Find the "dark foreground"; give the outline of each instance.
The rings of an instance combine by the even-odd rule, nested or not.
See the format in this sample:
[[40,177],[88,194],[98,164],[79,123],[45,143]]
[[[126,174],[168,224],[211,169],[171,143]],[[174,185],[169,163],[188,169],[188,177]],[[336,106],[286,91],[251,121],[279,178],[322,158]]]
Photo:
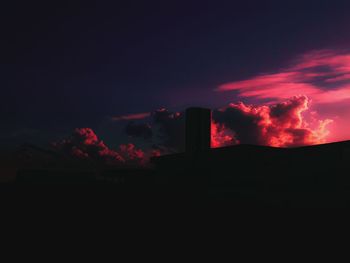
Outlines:
[[349,163],[350,159],[349,142],[342,142],[315,146],[287,149],[245,145],[216,149],[194,153],[187,153],[164,156],[154,159],[152,168],[138,169],[101,169],[97,170],[23,169],[18,171],[15,183],[0,185],[1,199],[15,202],[19,205],[67,206],[75,208],[104,207],[126,208],[135,207],[168,209],[195,206],[199,207],[216,206],[226,206],[234,208],[267,207],[303,207],[307,208],[322,207],[350,207],[350,182]]

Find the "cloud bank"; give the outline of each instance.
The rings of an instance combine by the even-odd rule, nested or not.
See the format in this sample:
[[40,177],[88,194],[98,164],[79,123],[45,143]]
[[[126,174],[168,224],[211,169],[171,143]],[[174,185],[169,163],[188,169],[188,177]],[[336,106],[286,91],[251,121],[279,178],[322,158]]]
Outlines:
[[[315,116],[308,123],[302,115],[309,110],[309,99],[305,96],[296,96],[290,99],[279,103],[267,105],[247,105],[243,102],[232,103],[225,107],[212,111],[211,138],[211,148],[228,146],[242,143],[244,144],[265,145],[279,147],[292,147],[324,143],[329,133],[327,126],[333,121],[329,119],[319,120]],[[151,142],[152,146],[145,149],[137,148],[134,143],[121,144],[116,150],[110,148],[101,140],[97,136],[91,128],[76,128],[71,136],[55,144],[55,149],[75,158],[113,165],[145,165],[152,156],[184,151],[185,145],[185,117],[183,112],[172,112],[164,108],[152,112],[152,119],[150,123],[137,123],[131,122],[126,125],[125,132],[130,138],[141,138],[146,141]]]

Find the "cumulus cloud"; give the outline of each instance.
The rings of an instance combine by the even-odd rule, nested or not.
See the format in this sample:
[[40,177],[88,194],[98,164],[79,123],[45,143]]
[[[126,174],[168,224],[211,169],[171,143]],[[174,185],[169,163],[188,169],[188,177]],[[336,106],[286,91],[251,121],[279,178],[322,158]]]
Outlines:
[[[160,109],[155,111],[151,114],[152,120],[152,124],[144,123],[135,123],[133,118],[122,118],[122,120],[133,120],[127,123],[124,130],[130,139],[135,138],[141,138],[148,142],[143,147],[145,149],[137,148],[134,143],[128,143],[122,144],[116,149],[109,148],[103,141],[99,139],[95,132],[90,128],[79,128],[75,129],[71,136],[53,144],[54,148],[58,151],[67,155],[67,156],[82,160],[87,160],[103,164],[107,164],[120,166],[127,165],[143,165],[147,164],[150,158],[164,154],[183,151],[185,142],[185,126],[184,115],[181,113],[169,111],[165,109]],[[151,142],[152,146],[147,145]]]
[[316,144],[325,142],[328,133],[327,126],[332,120],[320,120],[317,127],[313,129],[310,126],[304,119],[302,114],[309,109],[308,105],[309,101],[306,96],[296,96],[283,102],[272,105],[254,106],[241,103],[233,103],[226,107],[213,112],[214,122],[223,125],[223,130],[228,129],[232,132],[234,132],[234,136],[231,136],[234,143],[242,143],[273,146],[280,147],[289,147]]
[[119,149],[118,151],[111,149],[101,140],[97,136],[93,130],[89,128],[77,128],[69,138],[64,139],[58,143],[54,143],[55,149],[64,153],[70,156],[80,159],[89,160],[106,164],[114,165],[129,164],[144,164],[146,155],[141,149],[137,149],[134,144],[130,144],[120,145]]
[[212,148],[216,148],[239,144],[239,140],[236,137],[236,135],[234,131],[226,127],[225,124],[216,122],[212,119],[211,126],[211,146]]
[[148,142],[152,142],[152,151],[151,155],[157,156],[158,155],[176,152],[184,151],[185,147],[185,118],[184,113],[180,112],[173,112],[165,108],[161,108],[152,112],[148,123],[141,123],[143,122],[135,123],[134,121],[130,121],[125,128],[125,132],[129,137],[134,138],[143,138]]
[[[309,112],[310,99],[306,96],[300,95],[282,101],[278,103],[261,105],[248,105],[242,102],[236,103],[232,103],[226,107],[217,110],[213,110],[211,128],[211,148],[223,147],[242,143],[246,144],[265,145],[280,147],[290,147],[325,143],[329,134],[328,125],[333,121],[329,119],[320,119],[315,111]],[[132,122],[127,125],[128,134],[132,134],[139,137],[147,138],[152,142],[157,155],[175,152],[182,152],[185,148],[185,117],[183,112],[172,112],[164,108],[152,112],[152,124],[133,124]],[[308,122],[304,115],[308,113]],[[148,130],[151,129],[152,133]]]
[[322,104],[327,103],[335,103],[350,99],[350,54],[337,52],[328,50],[322,50],[306,53],[290,63],[290,66],[277,72],[255,76],[249,79],[222,84],[215,90],[220,91],[237,91],[240,97],[246,98],[269,99],[276,102],[282,99],[287,99],[296,95],[305,95],[313,100],[314,103]]
[[[290,147],[317,144],[325,142],[329,133],[328,126],[332,121],[328,119],[320,119],[315,111],[309,112],[310,120],[306,121],[304,113],[309,111],[309,100],[307,96],[296,96],[278,103],[266,105],[248,105],[242,102],[230,104],[226,107],[212,111],[211,136],[211,148],[228,146],[242,143],[245,144],[266,145],[278,147]],[[71,136],[55,144],[57,150],[79,159],[90,160],[106,164],[119,165],[145,165],[151,157],[174,152],[183,152],[185,147],[185,117],[183,113],[173,112],[166,109],[160,109],[152,113],[152,124],[136,124],[132,122],[126,125],[126,132],[133,137],[142,137],[153,144],[145,149],[137,148],[134,143],[121,144],[117,150],[111,149],[101,140],[97,136],[91,128],[76,128]]]
[[128,144],[123,144],[119,146],[119,153],[123,158],[126,162],[133,162],[136,164],[140,164],[145,162],[145,153],[140,149],[136,148],[136,147],[134,144],[130,143]]

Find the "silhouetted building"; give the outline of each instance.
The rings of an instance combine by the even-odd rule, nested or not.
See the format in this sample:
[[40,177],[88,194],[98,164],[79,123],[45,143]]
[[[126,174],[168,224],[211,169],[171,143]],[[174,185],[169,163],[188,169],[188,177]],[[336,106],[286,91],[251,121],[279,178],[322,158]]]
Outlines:
[[211,135],[211,110],[202,108],[190,108],[186,110],[186,152],[191,153],[198,152],[204,150],[210,149]]
[[167,198],[174,200],[186,193],[184,200],[194,197],[203,200],[231,202],[239,206],[253,205],[264,206],[306,206],[310,207],[319,206],[350,206],[350,176],[348,172],[348,163],[350,159],[350,141],[292,148],[281,148],[243,144],[220,148],[210,149],[211,127],[211,113],[210,109],[191,108],[186,111],[186,151],[181,153],[165,155],[151,159],[154,167],[149,169],[111,169],[94,173],[90,172],[54,171],[19,171],[18,182],[42,182],[47,183],[68,182],[84,182],[103,185],[112,185],[113,193],[126,193],[138,200],[144,200],[148,196],[155,196],[155,200],[166,202]]

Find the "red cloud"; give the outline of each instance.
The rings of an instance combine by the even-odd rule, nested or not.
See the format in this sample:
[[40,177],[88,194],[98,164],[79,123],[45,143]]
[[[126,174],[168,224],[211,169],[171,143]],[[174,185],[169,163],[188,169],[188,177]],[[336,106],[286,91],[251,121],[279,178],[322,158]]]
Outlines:
[[65,139],[58,143],[54,144],[55,148],[71,156],[75,157],[79,159],[83,159],[95,161],[100,162],[106,164],[116,165],[127,164],[135,164],[137,165],[145,163],[148,156],[140,149],[138,149],[132,144],[124,144],[119,146],[119,151],[111,149],[105,145],[103,141],[99,139],[92,129],[88,128],[77,128],[69,138]]
[[[243,103],[231,104],[226,108],[215,111],[213,115],[215,122],[221,124],[224,129],[228,129],[235,134],[234,142],[247,143],[251,144],[266,145],[280,147],[287,147],[307,145],[323,143],[328,133],[327,126],[332,120],[323,120],[319,122],[318,127],[312,129],[308,123],[303,118],[302,113],[308,109],[308,98],[305,96],[298,96],[284,102],[269,106],[256,106],[246,105]],[[227,138],[220,136],[215,140],[227,142]],[[221,134],[226,134],[222,130]],[[216,133],[216,127],[213,132]],[[214,147],[218,145],[214,143]]]
[[114,121],[116,121],[127,120],[125,121],[131,120],[135,120],[144,119],[152,115],[151,114],[150,112],[147,112],[143,113],[131,114],[125,115],[114,117],[112,117],[113,122]]
[[[281,103],[258,106],[247,105],[243,103],[231,104],[225,108],[213,111],[213,117],[211,127],[211,148],[221,147],[243,143],[274,146],[279,147],[288,147],[324,143],[329,133],[327,128],[331,120],[318,120],[316,115],[310,113],[311,121],[307,122],[304,117],[303,114],[309,110],[309,99],[305,96],[296,96]],[[154,147],[159,151],[154,154],[180,152],[184,151],[185,136],[185,127],[184,114],[171,112],[166,109],[162,109],[152,112],[154,132],[150,139]]]
[[318,51],[306,54],[297,59],[290,67],[275,73],[269,74],[264,74],[245,80],[228,83],[219,86],[216,91],[228,91],[233,90],[237,91],[239,96],[247,98],[270,99],[275,102],[281,99],[287,99],[296,95],[305,95],[312,99],[314,103],[333,103],[342,101],[350,98],[350,54],[340,54],[330,51]]
[[226,128],[224,124],[217,123],[213,120],[212,119],[211,126],[211,148],[215,148],[228,146],[238,144],[239,142],[236,138],[234,133],[229,129]]
[[136,163],[144,162],[145,154],[141,149],[137,149],[134,144],[128,143],[130,144],[124,144],[120,145],[120,149],[119,153],[123,156],[124,160],[136,161]]

